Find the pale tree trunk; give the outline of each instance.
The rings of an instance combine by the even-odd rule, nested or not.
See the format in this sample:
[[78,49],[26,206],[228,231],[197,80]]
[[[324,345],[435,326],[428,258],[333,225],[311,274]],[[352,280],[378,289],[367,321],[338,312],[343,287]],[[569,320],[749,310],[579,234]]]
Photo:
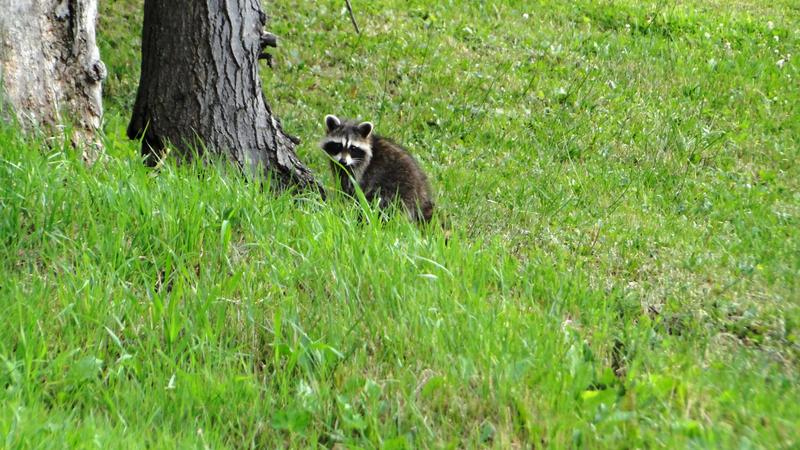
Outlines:
[[260,175],[271,173],[283,184],[296,184],[318,188],[313,175],[297,158],[294,151],[296,140],[283,131],[281,124],[272,113],[263,95],[258,64],[265,46],[275,44],[274,36],[265,32],[266,18],[259,0],[145,0],[141,76],[137,98],[127,135],[132,139],[142,139],[142,153],[148,163],[155,164],[167,148],[174,149],[184,158],[206,151],[224,155],[247,172]]
[[8,105],[26,130],[39,129],[49,134],[61,135],[62,125],[71,124],[74,134],[66,137],[82,150],[85,161],[92,162],[101,154],[102,148],[97,136],[103,114],[101,83],[107,73],[96,44],[95,29],[97,14],[97,0],[0,0],[0,101],[5,112]]

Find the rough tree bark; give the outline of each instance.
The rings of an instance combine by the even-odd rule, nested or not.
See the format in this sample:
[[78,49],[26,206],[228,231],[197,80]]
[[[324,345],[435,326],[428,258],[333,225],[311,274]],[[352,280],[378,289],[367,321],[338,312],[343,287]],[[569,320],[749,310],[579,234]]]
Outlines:
[[74,135],[69,138],[83,150],[84,159],[90,162],[98,157],[102,149],[96,133],[102,123],[102,98],[101,83],[107,73],[95,41],[95,26],[97,15],[97,0],[0,0],[0,103],[10,105],[20,123],[27,129],[45,129],[50,133],[57,133],[65,121],[74,125]]
[[264,31],[267,19],[258,0],[145,0],[141,76],[137,98],[127,135],[132,139],[142,139],[142,153],[148,163],[156,163],[168,145],[178,150],[184,157],[191,157],[190,150],[200,151],[204,149],[226,155],[243,169],[256,172],[271,171],[280,181],[317,187],[312,174],[298,159],[294,152],[296,140],[284,132],[280,123],[272,113],[263,95],[258,64],[266,46],[275,45],[274,36]]

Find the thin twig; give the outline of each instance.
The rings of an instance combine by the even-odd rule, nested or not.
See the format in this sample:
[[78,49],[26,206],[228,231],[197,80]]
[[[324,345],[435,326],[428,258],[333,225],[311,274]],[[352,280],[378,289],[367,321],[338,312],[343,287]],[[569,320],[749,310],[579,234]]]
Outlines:
[[354,27],[357,34],[360,34],[360,30],[356,21],[350,0],[345,0],[351,21]]

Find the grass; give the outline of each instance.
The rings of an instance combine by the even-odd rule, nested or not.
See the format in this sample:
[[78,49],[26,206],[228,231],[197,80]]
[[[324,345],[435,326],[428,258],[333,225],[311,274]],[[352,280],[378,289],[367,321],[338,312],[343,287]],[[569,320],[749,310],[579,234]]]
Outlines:
[[298,152],[330,187],[332,181],[316,144],[326,112],[372,119],[379,131],[408,145],[429,172],[454,233],[448,244],[436,230],[419,230],[402,219],[358,224],[358,212],[344,202],[322,203],[312,196],[270,195],[247,183],[223,164],[145,170],[124,131],[138,81],[140,1],[118,0],[101,4],[100,41],[109,72],[104,133],[110,159],[88,169],[71,149],[54,148],[7,125],[0,127],[0,445],[10,448],[49,447],[240,447],[453,448],[472,447],[633,448],[650,447],[795,448],[800,445],[800,108],[800,12],[794,2],[743,0],[471,2],[353,1],[363,35],[355,35],[340,1],[270,3],[271,29],[282,38],[274,70],[262,69],[267,95],[289,132],[304,139]]

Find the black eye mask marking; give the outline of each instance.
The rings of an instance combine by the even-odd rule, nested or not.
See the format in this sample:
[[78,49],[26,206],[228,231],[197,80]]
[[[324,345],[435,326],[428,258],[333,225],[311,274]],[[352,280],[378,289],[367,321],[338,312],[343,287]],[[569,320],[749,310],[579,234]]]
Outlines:
[[360,159],[364,157],[366,153],[363,149],[354,146],[350,146],[349,148],[349,152],[353,159]]
[[323,146],[323,150],[327,153],[331,155],[335,155],[341,153],[342,151],[342,144],[337,142],[328,142]]

